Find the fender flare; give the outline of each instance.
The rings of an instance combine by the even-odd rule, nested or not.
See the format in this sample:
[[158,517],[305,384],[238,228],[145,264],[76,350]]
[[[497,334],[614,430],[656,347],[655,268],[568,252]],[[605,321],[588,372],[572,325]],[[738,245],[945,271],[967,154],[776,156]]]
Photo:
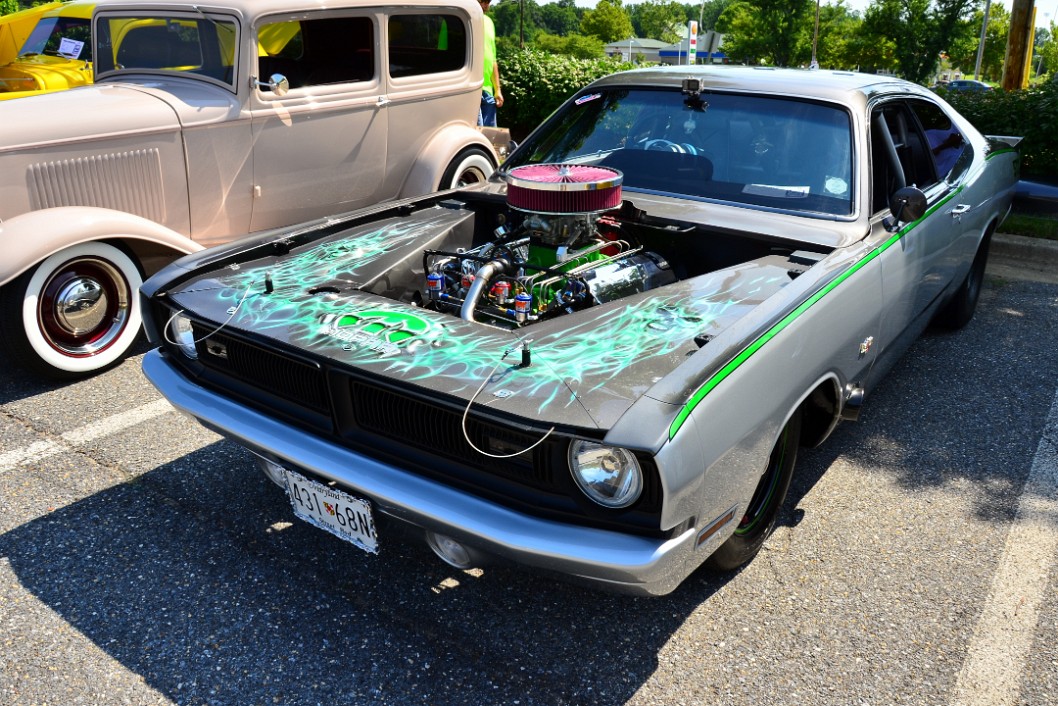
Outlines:
[[448,166],[457,155],[468,147],[481,147],[491,158],[496,166],[500,163],[491,143],[480,131],[465,123],[457,122],[443,126],[428,140],[420,152],[401,190],[399,198],[408,198],[436,192],[441,177]]
[[183,255],[201,250],[202,246],[192,241],[189,237],[148,219],[121,211],[95,207],[72,206],[50,208],[21,214],[0,223],[0,242],[5,243],[5,252],[0,264],[0,286],[6,285],[27,270],[53,254],[76,244],[99,240],[142,240],[160,245]]

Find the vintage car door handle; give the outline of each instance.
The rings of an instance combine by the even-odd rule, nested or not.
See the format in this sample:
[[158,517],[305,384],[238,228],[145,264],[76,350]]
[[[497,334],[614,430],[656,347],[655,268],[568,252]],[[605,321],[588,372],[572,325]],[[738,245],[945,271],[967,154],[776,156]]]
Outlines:
[[391,100],[384,96],[379,96],[376,103],[377,107],[383,107],[389,104]]

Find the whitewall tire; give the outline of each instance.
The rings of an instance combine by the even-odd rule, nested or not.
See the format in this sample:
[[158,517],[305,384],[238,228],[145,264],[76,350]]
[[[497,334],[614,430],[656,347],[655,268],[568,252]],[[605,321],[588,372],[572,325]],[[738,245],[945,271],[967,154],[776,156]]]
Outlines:
[[140,270],[132,259],[116,247],[100,242],[89,242],[76,245],[54,254],[4,288],[0,300],[0,324],[8,354],[15,363],[50,377],[64,379],[80,377],[101,371],[121,361],[139,336],[141,328],[138,288],[142,282]]
[[443,174],[439,188],[445,190],[485,182],[495,170],[496,166],[492,158],[484,149],[477,147],[472,147],[463,151],[453,159]]

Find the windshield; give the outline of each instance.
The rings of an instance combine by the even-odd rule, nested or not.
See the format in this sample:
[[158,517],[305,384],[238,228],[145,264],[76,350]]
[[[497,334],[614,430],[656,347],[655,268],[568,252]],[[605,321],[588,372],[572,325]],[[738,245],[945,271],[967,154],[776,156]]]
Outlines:
[[229,19],[202,16],[191,18],[173,18],[139,15],[132,15],[99,17],[97,23],[95,74],[100,75],[116,69],[135,70],[156,70],[204,76],[233,85],[236,33],[235,23]]
[[550,163],[595,164],[619,169],[624,175],[623,188],[829,215],[848,215],[853,212],[851,127],[848,112],[835,106],[787,98],[764,97],[727,93],[703,93],[697,97],[684,96],[679,89],[614,89],[585,93],[567,105],[530,138],[504,166],[504,170],[525,164]]
[[91,61],[90,21],[86,19],[61,17],[47,17],[40,19],[21,48],[20,56],[43,54],[87,61]]

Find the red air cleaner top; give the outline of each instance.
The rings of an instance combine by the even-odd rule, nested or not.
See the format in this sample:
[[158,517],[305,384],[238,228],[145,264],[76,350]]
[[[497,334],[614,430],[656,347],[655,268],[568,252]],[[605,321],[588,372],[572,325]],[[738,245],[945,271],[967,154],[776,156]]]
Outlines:
[[514,168],[507,175],[508,188],[507,192],[508,204],[513,208],[531,212],[557,214],[582,214],[600,212],[618,207],[621,202],[621,184],[624,176],[619,171],[606,167],[563,164],[538,164]]

